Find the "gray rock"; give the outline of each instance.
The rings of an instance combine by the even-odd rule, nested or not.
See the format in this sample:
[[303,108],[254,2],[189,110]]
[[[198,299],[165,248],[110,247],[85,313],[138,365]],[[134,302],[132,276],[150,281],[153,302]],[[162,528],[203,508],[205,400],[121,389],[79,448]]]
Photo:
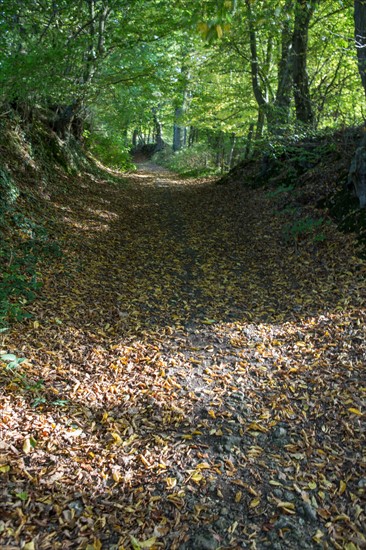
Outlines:
[[317,522],[317,513],[315,508],[308,502],[303,502],[299,508],[300,513],[302,513],[304,517],[313,522]]
[[358,482],[358,487],[362,489],[366,488],[366,478],[361,478]]
[[274,527],[277,531],[278,530],[286,528],[289,529],[295,529],[296,527],[292,518],[286,516],[282,516],[275,522]]
[[360,208],[364,208],[366,205],[366,137],[364,136],[362,140],[353,157],[348,175],[348,180],[347,185],[349,189],[354,191],[354,194],[359,198]]
[[237,447],[240,446],[241,440],[241,438],[236,436],[226,436],[224,437],[223,438],[223,445],[224,449],[228,452],[230,452],[235,445]]
[[215,527],[220,531],[225,531],[227,527],[227,520],[223,518],[219,518],[215,523]]
[[280,426],[276,428],[274,432],[274,438],[277,439],[282,439],[286,438],[287,434],[287,430],[284,428]]
[[191,537],[191,538],[185,546],[185,550],[217,550],[219,547],[219,543],[214,536],[210,531],[204,529],[202,532]]

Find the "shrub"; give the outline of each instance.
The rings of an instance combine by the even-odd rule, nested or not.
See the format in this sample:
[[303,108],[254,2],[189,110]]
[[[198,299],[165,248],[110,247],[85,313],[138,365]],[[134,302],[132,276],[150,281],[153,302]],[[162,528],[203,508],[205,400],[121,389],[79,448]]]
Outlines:
[[196,176],[213,174],[218,172],[218,168],[215,164],[215,155],[211,148],[206,143],[198,143],[189,147],[185,147],[178,151],[173,153],[171,149],[165,150],[154,155],[153,160],[158,163],[183,176],[191,177]]
[[108,167],[122,171],[127,171],[135,168],[130,155],[129,149],[124,140],[124,139],[119,136],[99,132],[101,133],[90,134],[85,138],[89,149],[94,156],[103,164]]

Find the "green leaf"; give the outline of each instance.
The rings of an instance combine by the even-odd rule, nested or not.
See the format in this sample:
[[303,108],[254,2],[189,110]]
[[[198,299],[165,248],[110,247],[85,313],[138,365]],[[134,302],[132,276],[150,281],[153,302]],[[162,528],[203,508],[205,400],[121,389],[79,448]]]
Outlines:
[[16,497],[23,501],[29,500],[28,499],[28,493],[26,492],[18,492],[20,493],[16,493]]
[[1,360],[6,362],[15,361],[17,360],[17,357],[13,354],[5,354],[0,356]]

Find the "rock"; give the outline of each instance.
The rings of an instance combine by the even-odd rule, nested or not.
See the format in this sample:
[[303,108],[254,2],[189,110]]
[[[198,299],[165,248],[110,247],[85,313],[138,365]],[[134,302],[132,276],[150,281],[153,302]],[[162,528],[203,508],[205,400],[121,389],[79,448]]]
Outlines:
[[243,392],[237,391],[232,393],[231,398],[233,400],[241,401],[245,401],[246,396]]
[[227,528],[227,521],[223,518],[219,518],[215,523],[215,527],[220,531],[225,531]]
[[314,507],[308,502],[303,502],[299,508],[300,513],[302,512],[304,516],[304,517],[313,522],[317,522],[317,513]]
[[292,518],[286,516],[282,516],[275,522],[274,527],[274,529],[278,530],[286,528],[289,529],[293,529],[295,528],[294,521]]
[[366,488],[366,478],[361,478],[358,482],[358,487],[362,489]]
[[287,434],[287,430],[283,427],[279,426],[275,429],[273,437],[276,439],[282,439],[286,438]]
[[226,436],[224,437],[223,438],[223,445],[224,449],[228,452],[230,452],[235,445],[237,447],[240,446],[241,440],[241,438],[236,436]]
[[218,541],[212,532],[204,529],[200,533],[192,536],[185,546],[185,550],[217,550],[220,546]]
[[348,180],[347,184],[349,189],[352,189],[359,200],[360,208],[364,208],[366,205],[366,148],[365,143],[366,137],[364,137],[361,142],[360,146],[357,148],[351,164],[348,176]]

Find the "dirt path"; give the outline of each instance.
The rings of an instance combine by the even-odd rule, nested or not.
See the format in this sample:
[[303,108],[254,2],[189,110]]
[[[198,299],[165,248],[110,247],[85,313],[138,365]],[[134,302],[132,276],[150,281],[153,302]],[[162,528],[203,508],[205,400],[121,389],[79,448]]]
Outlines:
[[33,306],[33,319],[15,328],[5,343],[6,349],[28,359],[14,372],[1,368],[3,438],[0,444],[0,547],[34,549],[120,549],[158,548],[192,550],[251,549],[365,548],[365,336],[365,263],[354,258],[353,242],[330,227],[323,243],[303,243],[298,250],[284,239],[283,226],[264,193],[202,181],[186,181],[150,164],[141,164],[138,172],[115,183],[92,176],[82,178],[66,192],[51,197],[53,224],[65,254],[57,261],[44,266],[44,287],[40,298]]

